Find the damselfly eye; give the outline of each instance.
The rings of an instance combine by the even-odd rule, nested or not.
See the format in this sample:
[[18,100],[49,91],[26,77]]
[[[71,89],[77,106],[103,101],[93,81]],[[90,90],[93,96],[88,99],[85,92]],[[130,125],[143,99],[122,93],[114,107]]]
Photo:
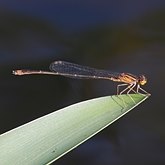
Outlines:
[[140,85],[145,85],[147,83],[147,79],[144,75],[140,75],[139,77],[139,81]]

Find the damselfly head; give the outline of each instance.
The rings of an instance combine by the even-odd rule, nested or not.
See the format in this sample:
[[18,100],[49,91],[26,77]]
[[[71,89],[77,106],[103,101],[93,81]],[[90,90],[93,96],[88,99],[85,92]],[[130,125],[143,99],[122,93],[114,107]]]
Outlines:
[[147,79],[144,75],[140,75],[139,78],[139,84],[141,85],[145,85],[147,83]]

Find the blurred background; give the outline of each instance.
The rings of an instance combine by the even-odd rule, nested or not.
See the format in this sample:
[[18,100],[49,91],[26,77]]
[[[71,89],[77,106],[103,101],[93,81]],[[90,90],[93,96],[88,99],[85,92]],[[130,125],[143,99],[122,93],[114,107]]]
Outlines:
[[165,77],[165,0],[85,0],[81,1],[71,0],[58,0],[54,1],[38,0],[0,0],[0,96],[0,117],[1,133],[2,133],[42,116],[69,105],[85,100],[103,96],[116,94],[116,84],[110,81],[92,80],[76,80],[58,76],[42,75],[18,76],[12,75],[12,70],[17,69],[34,69],[49,70],[49,64],[54,61],[59,60],[63,60],[102,69],[111,70],[117,72],[129,72],[135,74],[145,74],[148,79],[148,83],[143,88],[152,94],[150,98],[136,108],[131,112],[94,137],[60,159],[54,164],[59,165],[75,165],[79,164],[84,165],[88,164],[103,165],[130,165],[134,164],[165,165],[165,109],[163,105]]

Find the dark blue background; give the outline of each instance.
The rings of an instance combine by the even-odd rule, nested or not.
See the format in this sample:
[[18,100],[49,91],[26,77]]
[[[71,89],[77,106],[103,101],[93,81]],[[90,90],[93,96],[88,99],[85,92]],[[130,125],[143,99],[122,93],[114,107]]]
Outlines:
[[161,165],[165,164],[165,111],[163,103],[164,99],[165,69],[165,26],[164,22],[165,18],[165,0],[159,0],[90,0],[78,1],[74,0],[70,1],[64,0],[49,1],[39,0],[1,0],[0,3],[0,105],[0,117],[1,133],[5,132],[39,117],[71,104],[92,98],[115,94],[116,92],[116,83],[107,81],[93,80],[76,80],[57,76],[59,77],[45,75],[15,76],[11,74],[13,69],[21,69],[19,68],[48,70],[49,65],[52,61],[59,60],[64,60],[103,69],[107,69],[119,72],[130,72],[137,75],[142,73],[146,75],[148,79],[148,84],[143,88],[152,94],[150,98],[139,106],[133,111],[82,145],[58,160],[56,164],[62,165],[75,164],[115,165],[144,164]]

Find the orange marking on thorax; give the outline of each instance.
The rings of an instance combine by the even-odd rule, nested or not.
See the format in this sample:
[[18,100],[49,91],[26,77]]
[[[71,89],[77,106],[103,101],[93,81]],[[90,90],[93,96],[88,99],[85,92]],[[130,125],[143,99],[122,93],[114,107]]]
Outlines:
[[122,73],[118,76],[120,77],[115,78],[111,77],[111,79],[112,81],[121,82],[128,84],[130,84],[134,82],[138,82],[138,81],[137,77],[128,73],[129,74],[125,73]]
[[130,84],[134,82],[135,82],[139,81],[136,79],[138,78],[134,76],[134,75],[122,73],[119,77],[119,78],[121,81],[122,82]]

